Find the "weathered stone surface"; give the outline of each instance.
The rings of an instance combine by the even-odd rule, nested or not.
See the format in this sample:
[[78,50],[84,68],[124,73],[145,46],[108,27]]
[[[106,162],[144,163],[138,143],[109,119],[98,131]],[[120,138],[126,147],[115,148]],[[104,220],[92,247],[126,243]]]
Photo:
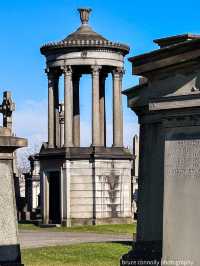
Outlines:
[[[70,224],[77,224],[94,223],[105,223],[107,218],[107,222],[112,222],[112,217],[114,223],[121,222],[123,218],[130,222],[132,217],[131,208],[131,185],[130,187],[131,179],[131,168],[130,161],[122,161],[118,160],[116,161],[102,160],[97,160],[94,162],[84,160],[74,161],[73,160],[68,163],[62,171],[61,186],[63,191],[63,195],[61,209],[62,220],[65,221],[67,213],[71,215],[67,218],[70,220]],[[44,212],[48,206],[47,205],[48,198],[44,193],[43,210]],[[51,165],[51,169],[58,169],[59,165]],[[70,191],[67,190],[66,182],[69,182],[70,186]],[[113,170],[113,165],[117,164],[119,168]],[[66,205],[68,200],[70,200],[70,205]],[[112,171],[114,171],[114,176],[112,176]],[[45,175],[46,183],[48,179]],[[122,166],[118,165],[121,161]],[[96,169],[96,172],[95,172],[91,169]]]
[[[165,150],[165,166],[164,201],[164,222],[163,229],[164,227],[163,236],[164,239],[163,244],[163,260],[177,260],[177,258],[184,260],[192,260],[195,266],[199,264],[199,250],[195,248],[199,242],[200,234],[198,230],[194,230],[198,228],[198,222],[200,218],[200,212],[198,212],[200,197],[199,193],[200,185],[200,140],[197,136],[199,133],[200,127],[190,128],[184,127],[186,128],[181,128],[169,130],[166,135]],[[180,231],[182,236],[181,238],[179,237]]]
[[21,262],[20,246],[19,245],[17,224],[16,207],[14,187],[13,169],[13,165],[14,151],[18,148],[22,147],[27,146],[27,140],[20,138],[14,137],[12,134],[12,119],[13,103],[11,99],[11,93],[4,92],[4,100],[2,106],[2,110],[0,110],[3,114],[4,118],[4,127],[0,127],[0,265],[8,266],[12,265],[14,266],[18,266],[22,265]]
[[121,261],[121,265],[142,265],[138,262],[143,261],[143,265],[177,265],[183,263],[198,266],[200,259],[198,244],[200,236],[198,228],[200,213],[198,203],[200,199],[199,194],[200,185],[199,180],[200,169],[199,165],[200,123],[200,85],[199,36],[189,39],[188,35],[180,35],[157,41],[161,44],[162,49],[130,59],[134,67],[134,73],[145,77],[146,82],[124,92],[128,97],[128,103],[130,108],[135,111],[139,118],[140,128],[140,141],[138,193],[138,215],[137,238],[134,251],[124,255]]

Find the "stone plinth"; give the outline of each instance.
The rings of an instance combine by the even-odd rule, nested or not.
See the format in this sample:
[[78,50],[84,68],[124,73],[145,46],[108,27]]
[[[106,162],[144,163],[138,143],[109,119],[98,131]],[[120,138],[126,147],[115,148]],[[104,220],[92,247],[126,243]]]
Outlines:
[[42,149],[40,153],[41,176],[43,181],[42,190],[42,197],[43,223],[54,223],[49,216],[52,203],[50,199],[51,197],[51,174],[58,172],[57,178],[60,184],[57,192],[62,191],[60,194],[60,204],[57,204],[57,208],[60,209],[60,220],[57,222],[67,226],[76,225],[86,225],[112,223],[132,223],[131,200],[131,161],[132,157],[127,149],[119,148],[105,148],[101,147],[97,148],[76,148],[71,148],[59,150]]
[[13,166],[13,152],[18,148],[22,147],[27,146],[27,141],[24,139],[11,136],[11,130],[8,128],[0,128],[0,215],[0,265],[7,266],[17,266],[21,265],[20,245],[19,244],[17,224],[16,207],[14,191]]
[[200,216],[199,202],[200,178],[199,180],[200,164],[200,70],[199,51],[200,37],[186,34],[155,41],[163,48],[146,54],[129,59],[133,64],[133,73],[145,77],[146,81],[124,92],[128,97],[128,105],[139,116],[140,130],[139,179],[138,204],[138,220],[136,244],[133,251],[123,256],[120,265],[174,265],[192,265],[198,266],[200,261],[199,246],[200,233],[198,227]]

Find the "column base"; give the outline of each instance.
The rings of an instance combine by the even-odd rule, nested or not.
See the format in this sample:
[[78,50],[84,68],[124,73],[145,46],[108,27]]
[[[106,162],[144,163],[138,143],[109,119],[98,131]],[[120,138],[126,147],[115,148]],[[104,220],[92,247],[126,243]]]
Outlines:
[[128,253],[122,256],[120,262],[120,266],[141,265],[146,266],[148,265],[159,266],[161,265],[162,251],[162,241],[139,241],[141,242],[136,242],[134,246],[134,250],[132,250]]
[[67,227],[71,227],[72,226],[71,219],[65,219],[67,220],[62,220],[62,221],[61,225]]
[[48,148],[51,149],[55,148],[53,144],[48,144]]

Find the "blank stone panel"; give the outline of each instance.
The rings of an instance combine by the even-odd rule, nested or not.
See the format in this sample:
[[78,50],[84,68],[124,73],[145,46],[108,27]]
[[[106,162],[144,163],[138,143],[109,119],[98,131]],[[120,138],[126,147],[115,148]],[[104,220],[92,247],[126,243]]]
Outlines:
[[93,179],[91,175],[89,176],[90,175],[85,176],[81,175],[77,176],[79,175],[72,176],[74,175],[71,175],[71,184],[79,184],[83,183],[88,184],[90,183],[91,184]]
[[[191,258],[200,258],[199,253],[199,249],[193,247],[199,246],[200,230],[194,230],[194,228],[199,228],[200,214],[199,210],[200,196],[200,140],[196,138],[196,132],[200,132],[200,127],[194,127],[193,130],[185,128],[174,131],[169,135],[170,137],[166,140],[165,147],[165,178],[164,183],[165,187],[164,194],[164,224],[163,259],[175,259],[180,258],[183,260],[187,260]],[[199,265],[199,260],[194,262],[194,265]],[[178,135],[180,139],[176,139]]]
[[72,190],[71,194],[71,198],[73,198],[71,199],[76,198],[80,200],[80,198],[92,198],[93,196],[93,192],[91,191],[77,191],[79,192],[75,191],[73,192]]
[[80,199],[76,197],[77,198],[71,198],[71,205],[76,205],[78,202],[78,205],[85,205],[83,204],[88,205],[92,205],[93,203],[93,197],[89,197],[85,198],[87,197],[81,198],[81,201]]
[[71,170],[71,174],[72,178],[74,176],[92,176],[92,169],[88,169],[84,168],[85,169],[81,168],[72,168]]
[[92,191],[93,189],[93,184],[89,183],[82,183],[76,184],[78,183],[74,184],[75,183],[71,184],[71,191]]

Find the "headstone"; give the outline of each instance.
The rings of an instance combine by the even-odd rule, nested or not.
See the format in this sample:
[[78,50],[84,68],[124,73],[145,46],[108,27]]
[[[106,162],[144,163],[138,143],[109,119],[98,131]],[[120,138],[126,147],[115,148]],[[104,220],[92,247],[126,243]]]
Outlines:
[[134,250],[123,256],[121,260],[121,265],[192,265],[199,266],[200,257],[199,248],[200,230],[199,232],[200,209],[199,205],[200,199],[200,86],[200,36],[187,34],[162,39],[154,41],[162,48],[147,54],[141,55],[130,59],[133,65],[133,73],[140,76],[144,76],[146,80],[135,87],[124,92],[128,97],[128,105],[139,116],[140,130],[139,184],[138,201],[138,216],[137,237]]
[[22,265],[21,262],[20,245],[19,245],[17,224],[16,207],[14,190],[13,167],[13,158],[15,150],[21,147],[27,146],[27,142],[26,139],[15,137],[12,134],[11,127],[12,129],[12,117],[13,105],[10,92],[4,92],[4,99],[2,104],[0,110],[3,114],[3,123],[4,127],[0,127],[0,265],[7,266],[17,266]]

